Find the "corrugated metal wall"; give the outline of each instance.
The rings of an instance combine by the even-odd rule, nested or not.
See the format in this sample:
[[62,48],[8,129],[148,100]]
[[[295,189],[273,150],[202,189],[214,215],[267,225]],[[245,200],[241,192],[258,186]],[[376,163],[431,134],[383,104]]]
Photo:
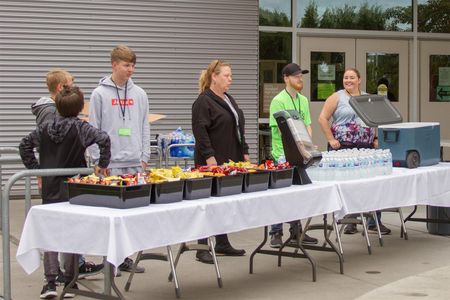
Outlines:
[[[0,146],[17,146],[21,138],[34,128],[35,120],[29,108],[39,97],[46,95],[45,74],[51,68],[60,67],[68,70],[76,77],[75,82],[82,88],[87,99],[101,77],[110,73],[109,51],[117,44],[127,44],[136,51],[138,57],[136,70],[133,80],[149,94],[151,113],[167,114],[167,118],[153,124],[151,128],[152,134],[169,132],[180,126],[190,132],[191,106],[197,95],[197,82],[199,73],[212,59],[220,58],[232,63],[233,81],[231,92],[245,113],[247,136],[253,158],[257,158],[257,120],[258,112],[257,77],[258,55],[258,0],[184,0],[134,1],[91,1],[83,0],[61,1],[1,1],[0,8]],[[11,174],[16,168],[9,168],[3,173]]]

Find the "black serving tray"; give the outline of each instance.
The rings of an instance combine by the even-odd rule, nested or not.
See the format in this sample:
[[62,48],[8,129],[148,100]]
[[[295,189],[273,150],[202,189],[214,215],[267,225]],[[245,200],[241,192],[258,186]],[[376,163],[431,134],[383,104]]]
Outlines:
[[180,180],[175,181],[170,181],[159,183],[154,183],[152,191],[150,201],[151,204],[160,204],[177,202],[182,201],[183,197],[183,190],[184,182]]
[[150,205],[150,196],[152,188],[151,184],[134,185],[124,186],[114,186],[90,184],[78,183],[70,183],[66,182],[69,196],[69,203],[77,205],[82,205],[103,207],[118,208],[122,209],[146,206]]
[[292,185],[293,177],[293,173],[294,169],[292,168],[288,168],[290,169],[270,170],[269,184],[269,188],[272,189],[287,187]]
[[250,172],[245,174],[243,182],[242,191],[246,193],[250,192],[263,191],[268,189],[269,182],[270,172],[263,170],[259,170],[255,172]]
[[183,199],[187,200],[191,200],[203,198],[209,198],[211,195],[212,184],[213,178],[211,177],[206,177],[202,178],[192,178],[183,180],[184,182],[184,186]]
[[219,176],[221,177],[214,176],[212,183],[212,196],[222,196],[238,194],[242,193],[242,189],[244,174],[240,173],[235,175],[225,176]]

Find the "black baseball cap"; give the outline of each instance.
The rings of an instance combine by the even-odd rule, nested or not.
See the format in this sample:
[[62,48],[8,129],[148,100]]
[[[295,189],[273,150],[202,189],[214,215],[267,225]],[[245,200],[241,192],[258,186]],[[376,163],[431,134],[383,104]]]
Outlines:
[[305,74],[309,73],[309,70],[302,70],[299,65],[298,65],[295,63],[289,63],[291,64],[287,64],[282,70],[282,75],[285,76],[294,76],[300,74]]

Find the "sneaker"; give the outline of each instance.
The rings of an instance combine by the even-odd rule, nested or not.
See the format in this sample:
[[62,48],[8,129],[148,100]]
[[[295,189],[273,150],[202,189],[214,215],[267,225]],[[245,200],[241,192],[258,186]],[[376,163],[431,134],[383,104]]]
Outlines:
[[[121,271],[130,272],[132,272],[133,268],[133,260],[129,258],[125,258],[124,262],[120,265],[119,265],[118,269]],[[144,267],[136,266],[135,273],[143,273],[145,272],[145,268]]]
[[357,227],[357,225],[355,224],[347,224],[344,229],[344,234],[354,234],[358,232]]
[[272,248],[281,248],[283,243],[282,240],[282,234],[280,233],[275,233],[271,235],[270,246]]
[[104,267],[104,264],[96,264],[92,262],[84,262],[79,268],[79,274],[78,278],[80,279],[95,275],[101,273]]
[[[382,224],[379,224],[380,229],[380,233],[383,235],[389,235],[391,232],[391,230]],[[369,225],[368,228],[368,232],[371,233],[378,234],[377,226],[375,225]]]
[[303,241],[302,239],[302,244],[316,244],[318,243],[318,239],[314,238],[310,236],[305,233],[304,236]]
[[[63,298],[73,298],[77,295],[76,294],[71,292],[67,292],[65,293]],[[73,287],[70,288],[77,290],[78,290],[78,287],[76,283],[75,283]],[[65,283],[64,286],[65,289],[69,283]]]
[[207,264],[214,264],[213,258],[210,252],[206,250],[198,250],[196,254],[196,259],[201,262]]
[[52,299],[57,297],[58,295],[56,289],[56,287],[55,282],[51,281],[44,285],[40,294],[40,299]]
[[[303,240],[301,242],[302,244],[307,245],[313,245],[318,243],[318,239],[314,238],[310,236],[305,233],[304,236]],[[297,245],[297,241],[295,235],[291,240],[288,245],[292,247],[296,247]]]

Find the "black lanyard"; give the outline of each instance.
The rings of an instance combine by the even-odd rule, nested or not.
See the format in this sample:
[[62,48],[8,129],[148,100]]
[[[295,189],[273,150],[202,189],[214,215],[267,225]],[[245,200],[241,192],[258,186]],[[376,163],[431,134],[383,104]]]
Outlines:
[[123,108],[121,101],[118,87],[115,82],[114,82],[111,77],[111,80],[114,84],[115,86],[118,99],[120,110],[124,121],[125,119],[125,113],[127,102],[127,87],[128,79],[125,85],[124,99]]
[[[298,112],[301,116],[300,107],[300,102],[299,105],[299,109],[297,110],[294,99],[293,98],[287,90],[285,89],[286,92],[289,96],[290,97],[295,110],[298,111]],[[297,97],[296,98],[297,100]]]

